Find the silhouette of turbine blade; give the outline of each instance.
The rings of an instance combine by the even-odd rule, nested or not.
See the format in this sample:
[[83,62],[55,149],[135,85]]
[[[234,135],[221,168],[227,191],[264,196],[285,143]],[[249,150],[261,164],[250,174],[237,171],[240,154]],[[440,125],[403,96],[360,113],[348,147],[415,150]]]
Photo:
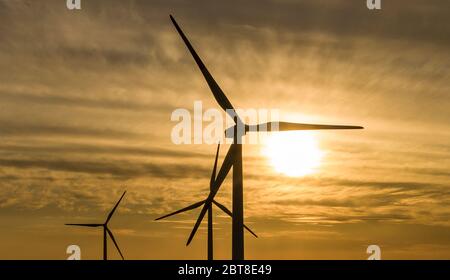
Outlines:
[[66,224],[64,225],[71,226],[75,226],[90,227],[99,227],[104,225],[102,224]]
[[105,228],[108,234],[112,240],[121,257],[122,259],[123,261],[124,259],[123,255],[112,233],[106,226]]
[[178,214],[187,211],[195,209],[199,207],[205,203],[205,200],[202,200],[202,201],[195,203],[189,206],[171,213],[163,216],[156,219],[154,220],[159,220]]
[[188,245],[190,244],[204,217],[214,198],[234,163],[234,157],[236,144],[232,144],[229,149],[222,165],[212,188],[205,202],[192,231],[188,239],[187,244]]
[[217,149],[215,159],[214,165],[210,180],[210,188],[212,188],[215,180],[216,174],[217,165],[219,152],[220,147],[220,143],[219,142]]
[[[197,64],[210,88],[211,92],[213,93],[214,97],[222,109],[225,110],[233,119],[234,115],[230,112],[226,109],[234,111],[234,108],[224,93],[214,79],[198,55],[185,35],[171,14],[170,18],[172,22],[194,59]],[[241,120],[238,118],[239,122]]]
[[255,237],[258,238],[258,236],[248,227],[244,224],[244,228],[249,232]]
[[296,123],[284,122],[269,122],[265,123],[256,125],[249,125],[246,131],[280,131],[303,130],[313,130],[346,129],[364,129],[360,126],[338,125],[333,125],[311,124]]
[[114,207],[109,214],[105,223],[106,224],[108,223],[115,211],[121,201],[126,193],[126,191],[124,191],[124,192],[118,201],[115,205]]
[[[213,199],[213,203],[232,218],[233,218],[233,215],[231,211],[225,206],[214,200]],[[244,224],[244,228],[248,231],[254,236],[257,238],[259,237],[249,228]]]

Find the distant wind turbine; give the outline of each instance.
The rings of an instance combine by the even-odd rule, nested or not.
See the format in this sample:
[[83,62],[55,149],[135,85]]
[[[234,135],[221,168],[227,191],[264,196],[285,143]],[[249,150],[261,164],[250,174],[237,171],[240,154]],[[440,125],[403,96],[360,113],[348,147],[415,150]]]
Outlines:
[[188,240],[187,245],[191,242],[214,197],[218,191],[223,181],[233,166],[233,181],[232,208],[233,212],[232,233],[232,260],[244,260],[244,236],[243,231],[244,227],[243,202],[243,178],[242,155],[242,138],[247,132],[258,131],[278,131],[301,130],[343,129],[364,129],[360,126],[336,125],[308,124],[283,122],[271,122],[255,125],[244,124],[237,114],[233,106],[212,76],[177,23],[174,18],[170,15],[170,19],[181,37],[203,75],[214,97],[222,109],[234,119],[235,125],[226,130],[226,138],[232,135],[233,143],[229,149],[210,193],[205,202]]
[[126,193],[126,191],[125,191],[120,198],[111,211],[108,215],[106,221],[102,224],[64,224],[70,226],[92,227],[103,227],[103,260],[107,260],[107,235],[109,235],[114,244],[122,259],[123,260],[124,258],[122,253],[114,237],[112,232],[108,227],[108,223],[110,220],[119,204]]
[[[207,247],[208,255],[208,260],[213,260],[213,208],[211,204],[209,204],[208,209],[208,249]],[[157,220],[161,220],[171,216],[191,210],[195,209],[206,204],[206,199],[201,201],[193,204],[189,206],[169,214],[163,216],[156,219]],[[218,144],[215,159],[214,165],[210,180],[210,191],[214,190],[213,189],[214,183],[216,177],[216,173],[218,157],[219,152],[220,144]],[[214,204],[219,208],[226,214],[233,218],[233,214],[227,207],[213,199],[212,202]],[[257,236],[251,229],[244,225],[244,228],[254,236],[257,237]]]

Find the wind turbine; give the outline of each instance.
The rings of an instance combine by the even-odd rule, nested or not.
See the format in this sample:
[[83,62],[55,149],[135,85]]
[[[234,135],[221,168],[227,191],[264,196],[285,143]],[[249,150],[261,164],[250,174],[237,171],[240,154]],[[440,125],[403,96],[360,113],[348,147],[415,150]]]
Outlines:
[[70,226],[92,227],[103,227],[103,260],[107,260],[107,235],[109,235],[114,244],[122,259],[123,260],[124,258],[122,253],[114,237],[112,232],[108,227],[108,223],[113,215],[116,209],[124,196],[126,192],[127,191],[125,191],[120,198],[111,211],[108,215],[106,221],[102,224],[64,224]]
[[[213,215],[213,208],[211,204],[209,204],[208,211],[208,238],[207,236],[208,244],[208,250],[207,248],[208,256],[208,260],[213,260],[213,219],[212,221]],[[203,200],[189,206],[169,214],[163,216],[156,219],[157,220],[161,220],[174,215],[195,209],[205,204],[207,200]],[[218,144],[215,159],[214,165],[210,180],[210,191],[212,191],[214,186],[214,182],[216,178],[216,174],[218,157],[219,152],[220,144]],[[233,214],[227,207],[213,199],[212,202],[215,205],[220,209],[226,214],[233,218]],[[244,225],[244,228],[254,236],[257,237],[257,236],[251,229]]]
[[232,260],[244,260],[244,237],[243,230],[244,226],[243,219],[243,177],[242,154],[242,138],[247,132],[270,131],[309,130],[336,129],[364,129],[360,126],[336,125],[308,124],[284,122],[271,122],[255,125],[244,124],[237,114],[233,106],[212,76],[177,23],[171,14],[170,18],[177,31],[191,54],[204,77],[214,97],[222,109],[233,118],[235,125],[226,130],[226,137],[233,137],[233,142],[228,151],[213,187],[201,211],[188,240],[187,245],[191,242],[205,214],[219,189],[221,184],[233,166],[232,212],[233,210],[232,234]]

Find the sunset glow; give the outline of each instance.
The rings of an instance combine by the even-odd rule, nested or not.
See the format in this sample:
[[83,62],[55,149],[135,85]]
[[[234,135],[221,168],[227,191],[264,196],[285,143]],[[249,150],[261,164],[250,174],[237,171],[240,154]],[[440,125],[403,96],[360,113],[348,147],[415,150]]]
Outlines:
[[293,131],[291,132],[286,132],[274,133],[267,138],[263,151],[264,155],[268,158],[275,171],[291,177],[298,177],[308,175],[316,172],[319,167],[324,154],[318,146],[317,141],[313,133],[309,132],[303,132]]

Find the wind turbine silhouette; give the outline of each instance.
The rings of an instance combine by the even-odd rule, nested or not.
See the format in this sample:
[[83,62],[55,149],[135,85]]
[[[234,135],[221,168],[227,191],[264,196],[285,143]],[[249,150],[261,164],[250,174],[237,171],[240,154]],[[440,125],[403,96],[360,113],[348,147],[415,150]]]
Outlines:
[[[207,239],[208,241],[208,245],[207,252],[208,260],[213,260],[213,208],[211,203],[208,208],[208,235]],[[195,209],[205,204],[206,200],[201,201],[193,204],[189,206],[169,214],[163,216],[156,219],[157,220],[161,220],[171,216],[191,210]],[[214,183],[216,176],[217,163],[219,154],[220,144],[218,144],[215,159],[213,170],[210,179],[210,191],[214,190],[213,189]],[[215,205],[220,209],[226,214],[232,218],[233,218],[233,214],[227,207],[213,199],[212,202]],[[244,224],[244,228],[254,236],[257,237],[257,235],[249,228]]]
[[122,253],[114,237],[112,232],[108,227],[108,223],[112,217],[116,209],[124,196],[126,192],[127,191],[125,191],[120,198],[111,211],[108,215],[106,221],[102,224],[64,224],[70,226],[92,227],[103,227],[103,260],[107,260],[107,234],[109,235],[120,255],[123,261],[124,258]]
[[177,31],[191,54],[204,77],[214,97],[220,106],[234,120],[235,125],[227,129],[225,133],[227,138],[233,138],[233,142],[229,149],[210,193],[204,204],[202,209],[187,242],[188,245],[194,236],[210,205],[232,166],[233,168],[232,209],[233,213],[232,230],[232,260],[244,260],[244,236],[243,231],[244,227],[243,218],[243,177],[242,154],[242,138],[247,132],[270,131],[309,130],[336,129],[364,129],[360,126],[336,125],[308,124],[284,122],[269,122],[261,124],[253,125],[244,124],[237,114],[233,106],[212,76],[177,23],[171,14],[170,18]]

